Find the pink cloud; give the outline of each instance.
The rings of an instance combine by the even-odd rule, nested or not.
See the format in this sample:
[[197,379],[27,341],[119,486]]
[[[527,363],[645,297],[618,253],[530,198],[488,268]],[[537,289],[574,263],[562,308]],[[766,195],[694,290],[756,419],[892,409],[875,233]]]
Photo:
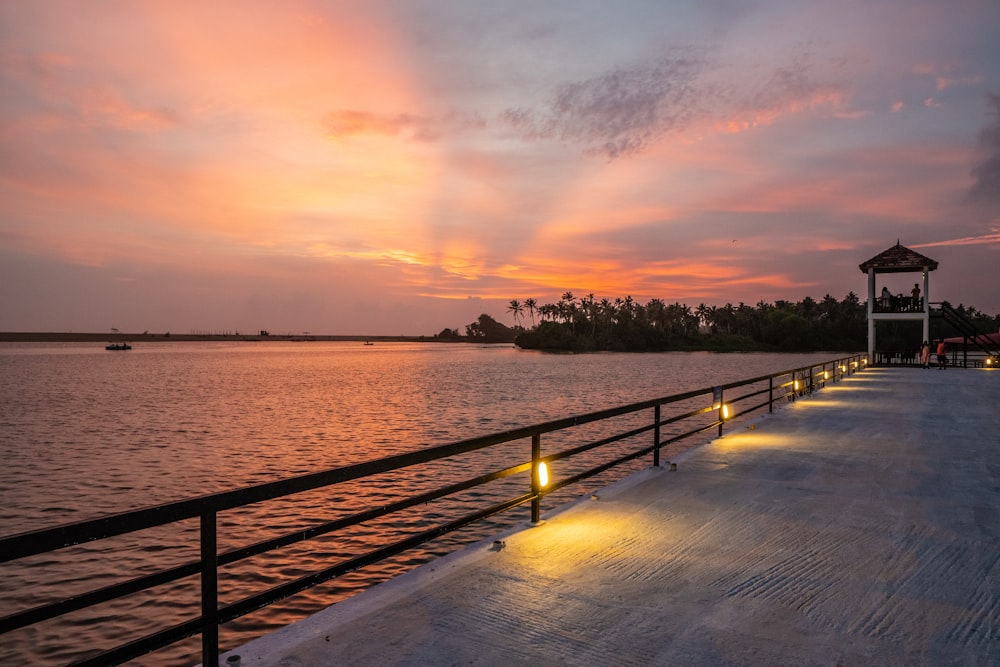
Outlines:
[[928,243],[911,245],[912,248],[921,248],[951,246],[986,245],[1000,244],[1000,231],[993,231],[989,233],[977,236],[943,240]]
[[326,132],[333,138],[344,138],[356,135],[371,134],[411,137],[423,141],[433,141],[446,136],[451,136],[471,130],[483,130],[486,126],[485,121],[475,113],[452,113],[439,116],[430,116],[407,113],[387,115],[355,110],[341,110],[327,114],[324,124]]

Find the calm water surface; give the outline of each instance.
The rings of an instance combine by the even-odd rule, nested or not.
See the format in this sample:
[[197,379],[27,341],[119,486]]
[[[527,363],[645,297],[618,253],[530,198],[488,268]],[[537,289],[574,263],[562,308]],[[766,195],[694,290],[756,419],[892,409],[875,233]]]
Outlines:
[[[110,352],[92,344],[0,344],[0,534],[6,535],[324,469],[824,361],[837,355],[675,353],[556,355],[517,350],[509,346],[268,342],[264,343],[150,343],[126,352]],[[115,538],[0,567],[0,616],[103,583],[110,583],[198,558],[193,524],[171,534]],[[154,625],[185,620],[197,609],[197,582],[181,582],[149,594],[0,637],[0,664],[61,665],[81,656],[79,651],[139,637]],[[321,540],[231,568],[221,583],[224,602],[321,568],[381,542],[386,534],[399,533],[462,509],[462,499],[455,508],[432,507],[366,527],[348,537]],[[436,544],[321,586],[223,627],[222,645],[233,647],[467,542],[490,535],[506,522],[524,520],[524,512],[450,536]],[[219,519],[223,546],[240,544],[331,518],[364,506],[354,493],[304,495],[261,514],[249,509]],[[382,481],[384,495],[440,486],[450,473],[447,464]],[[191,665],[200,660],[197,638],[141,660],[138,664]],[[463,465],[456,465],[454,475],[469,476]],[[605,485],[628,470],[600,479]],[[564,498],[585,492],[577,487]]]

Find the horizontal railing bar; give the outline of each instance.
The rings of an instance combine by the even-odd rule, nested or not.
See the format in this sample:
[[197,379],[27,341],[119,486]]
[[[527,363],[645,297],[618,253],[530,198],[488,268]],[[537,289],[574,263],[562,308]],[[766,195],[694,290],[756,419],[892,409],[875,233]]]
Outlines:
[[[433,491],[408,498],[377,509],[357,514],[220,554],[218,561],[220,567],[281,547],[288,546],[398,511],[472,488],[502,478],[530,470],[531,463],[527,462]],[[0,618],[0,633],[11,631],[82,609],[116,599],[199,573],[200,562],[193,561],[183,565],[52,603]]]
[[745,400],[761,395],[770,393],[770,389],[765,387],[765,388],[741,395],[735,398],[731,398],[724,401],[730,404],[738,403]]
[[493,481],[530,470],[531,461],[463,481],[441,489],[410,497],[375,509],[369,510],[292,533],[244,547],[231,550],[219,555],[219,566],[226,565],[278,548],[290,545],[358,524],[414,506],[422,504]]
[[222,607],[219,611],[220,623],[228,622],[275,602],[329,580],[404,551],[439,536],[459,529],[475,521],[497,514],[535,499],[535,495],[530,493],[519,496],[425,531],[336,565],[273,588],[230,605]]
[[631,460],[645,456],[652,452],[656,447],[656,445],[648,445],[648,446],[599,465],[595,467],[572,476],[553,483],[545,489],[543,495],[546,495],[559,489],[572,484],[594,476]]
[[746,408],[741,411],[733,413],[729,418],[724,421],[728,421],[727,422],[760,409],[769,405],[771,401],[765,401],[761,403],[747,408]]
[[0,634],[11,631],[89,607],[107,602],[190,576],[199,574],[200,562],[191,562],[185,564],[78,595],[53,603],[40,606],[0,618]]
[[339,483],[395,470],[480,449],[497,443],[478,444],[476,440],[507,442],[500,434],[479,439],[473,439],[296,477],[170,503],[60,526],[28,532],[0,539],[0,562],[7,561],[50,551],[84,542],[97,540],[197,517],[204,511],[223,511]]
[[699,408],[689,412],[669,418],[661,420],[661,425],[665,425],[674,423],[713,411],[715,409],[710,405],[706,407]]
[[203,631],[207,625],[203,618],[198,617],[118,646],[104,651],[94,656],[71,663],[71,667],[102,667],[119,664],[142,656],[158,649],[163,648],[183,639],[190,637]]
[[566,450],[543,457],[543,461],[553,462],[609,444],[630,438],[655,429],[655,424],[649,424],[638,428]]
[[708,424],[698,427],[692,430],[669,438],[665,440],[661,441],[661,447],[667,445],[677,442],[691,436],[699,434],[712,429],[717,428],[720,422],[716,420]]

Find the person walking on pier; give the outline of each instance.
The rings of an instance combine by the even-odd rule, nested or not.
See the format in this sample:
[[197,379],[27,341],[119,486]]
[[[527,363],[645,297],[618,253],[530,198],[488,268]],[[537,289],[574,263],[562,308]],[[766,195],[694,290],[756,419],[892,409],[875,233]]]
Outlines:
[[938,369],[945,370],[947,365],[946,349],[946,345],[943,339],[940,339],[938,344],[936,354],[937,352]]
[[922,368],[927,369],[929,368],[930,358],[930,347],[929,342],[925,340],[922,344],[920,349],[919,358]]

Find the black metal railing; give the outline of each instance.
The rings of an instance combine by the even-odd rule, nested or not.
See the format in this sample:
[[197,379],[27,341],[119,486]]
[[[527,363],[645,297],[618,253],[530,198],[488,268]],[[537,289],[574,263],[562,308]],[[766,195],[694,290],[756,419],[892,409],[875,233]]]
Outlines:
[[[571,417],[272,482],[0,538],[0,564],[161,526],[176,526],[189,520],[198,520],[198,559],[0,617],[0,635],[191,577],[200,577],[199,612],[186,620],[109,649],[80,648],[75,665],[117,665],[200,634],[203,665],[218,665],[219,626],[314,586],[405,551],[480,520],[530,502],[532,523],[539,520],[542,497],[628,462],[652,455],[652,466],[660,466],[661,451],[682,440],[714,430],[721,436],[726,422],[765,408],[773,412],[776,403],[791,401],[863,368],[868,360],[858,354],[828,362]],[[260,541],[220,551],[219,513],[433,462],[471,454],[530,439],[530,454],[522,459],[507,460],[483,474],[458,480],[439,488],[385,502],[380,498],[368,509]],[[530,482],[514,495],[490,499],[476,510],[418,530],[398,540],[228,604],[220,604],[219,571],[224,566],[500,480],[530,473]],[[632,416],[628,428],[543,456],[542,436],[625,417]],[[634,448],[616,449],[611,457],[543,485],[539,478],[540,468],[618,443],[629,442],[646,433],[651,437]],[[508,446],[495,455],[504,460],[516,456]]]
[[878,296],[872,303],[872,311],[875,313],[923,313],[926,300],[922,297],[916,297],[899,295]]
[[[966,367],[973,366],[994,365],[1000,357],[1000,344],[987,333],[980,330],[972,320],[946,302],[931,303],[934,308],[931,313],[941,318],[958,333],[957,337],[964,338],[961,347],[951,345],[951,361],[953,365]],[[961,352],[961,362],[958,361]]]

